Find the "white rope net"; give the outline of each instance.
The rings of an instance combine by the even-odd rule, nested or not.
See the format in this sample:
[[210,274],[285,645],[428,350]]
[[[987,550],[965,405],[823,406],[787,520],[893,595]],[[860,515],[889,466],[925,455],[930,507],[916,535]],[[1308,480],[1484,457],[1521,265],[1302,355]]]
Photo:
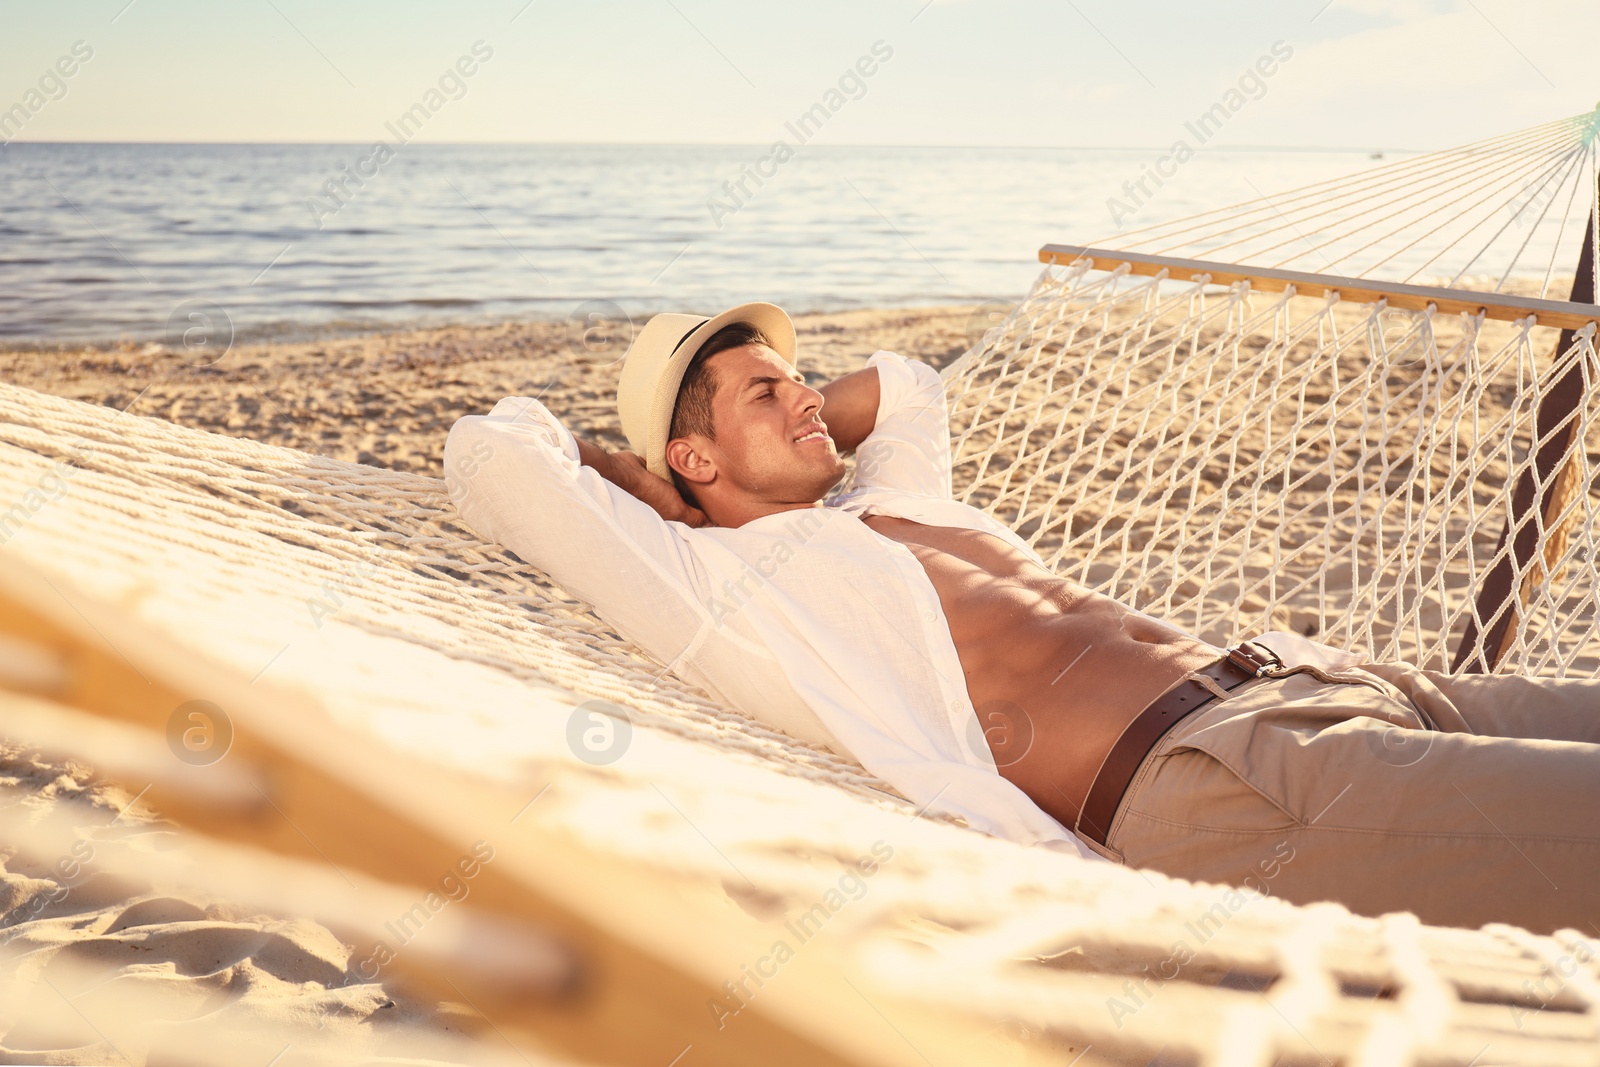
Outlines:
[[[651,725],[759,757],[798,776],[819,778],[879,802],[907,805],[885,784],[823,747],[794,739],[722,706],[664,671],[563,589],[532,577],[529,568],[501,546],[482,542],[457,519],[441,480],[349,463],[244,440],[175,428],[161,420],[127,415],[0,384],[0,445],[85,471],[114,473],[110,479],[89,479],[8,459],[0,470],[0,500],[15,504],[0,516],[0,546],[37,521],[49,523],[51,548],[64,559],[99,560],[94,572],[104,582],[123,584],[115,575],[144,574],[143,583],[184,582],[184,553],[202,553],[210,560],[209,584],[188,594],[223,610],[230,596],[270,578],[290,595],[295,617],[277,633],[238,616],[229,628],[240,669],[264,673],[285,644],[278,635],[315,637],[330,616],[410,637],[426,625],[428,642],[527,683],[580,690],[595,698],[627,702]],[[53,474],[60,491],[106,512],[105,524],[50,521],[58,510],[36,482]]]
[[[948,369],[959,495],[1018,529],[1058,573],[1220,643],[1261,629],[1288,628],[1373,655],[1447,671],[1468,617],[1476,622],[1475,656],[1496,620],[1514,618],[1500,671],[1585,675],[1599,672],[1595,455],[1592,449],[1597,404],[1592,326],[1552,358],[1555,330],[1275,294],[1091,270],[1081,264],[1046,268],[1027,297],[981,348]],[[1532,446],[1536,413],[1553,385],[1571,369],[1583,376],[1583,402],[1560,430],[1577,421],[1555,474],[1569,489],[1549,515],[1533,508],[1521,523],[1537,533],[1538,552],[1518,562],[1502,538],[1518,481],[1526,475],[1541,492],[1553,476],[1537,477]],[[1475,597],[1490,569],[1510,560],[1521,601],[1479,610]]]

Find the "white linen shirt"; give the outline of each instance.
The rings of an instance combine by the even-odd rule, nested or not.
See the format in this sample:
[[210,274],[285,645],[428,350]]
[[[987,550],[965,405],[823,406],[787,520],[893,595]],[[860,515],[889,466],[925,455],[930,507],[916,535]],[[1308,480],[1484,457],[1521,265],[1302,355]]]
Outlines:
[[708,694],[779,730],[853,757],[923,810],[959,814],[971,827],[997,837],[1098,858],[998,772],[966,689],[964,674],[936,590],[911,550],[861,521],[872,513],[992,533],[1038,562],[1038,555],[1008,527],[952,496],[948,415],[943,384],[933,367],[880,349],[867,362],[879,370],[880,400],[874,429],[858,448],[856,481],[849,492],[825,504],[763,516],[736,528],[696,528],[663,519],[649,506],[581,464],[574,436],[536,399],[510,396],[486,415],[462,417],[449,432],[444,459],[446,485],[461,517],[482,536],[506,547],[588,603],[617,631]]

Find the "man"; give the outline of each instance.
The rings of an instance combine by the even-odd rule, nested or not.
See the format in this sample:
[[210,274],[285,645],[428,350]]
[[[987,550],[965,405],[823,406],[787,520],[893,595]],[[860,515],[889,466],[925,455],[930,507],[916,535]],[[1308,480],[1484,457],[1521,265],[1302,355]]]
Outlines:
[[[1226,651],[1054,575],[1019,536],[981,511],[952,500],[948,416],[942,383],[931,367],[880,350],[859,370],[813,390],[795,369],[795,328],[779,307],[753,302],[712,317],[658,314],[639,333],[622,368],[618,411],[633,452],[609,453],[574,437],[536,399],[512,398],[453,427],[444,454],[449,493],[469,525],[539,567],[690,683],[776,728],[851,755],[923,809],[957,813],[985,833],[1200,879],[1246,885],[1303,902],[1333,898],[1364,914],[1410,909],[1429,922],[1475,926],[1488,921],[1600,931],[1600,681],[1449,676],[1377,663],[1287,634],[1271,634]],[[820,502],[846,471],[840,452],[857,452],[856,483],[827,507]]]

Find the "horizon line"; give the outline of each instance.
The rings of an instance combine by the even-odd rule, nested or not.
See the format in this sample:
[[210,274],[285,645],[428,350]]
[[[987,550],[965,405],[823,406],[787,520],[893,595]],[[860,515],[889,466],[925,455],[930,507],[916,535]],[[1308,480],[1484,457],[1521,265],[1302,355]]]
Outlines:
[[[369,147],[375,142],[368,140],[121,140],[103,139],[83,140],[14,138],[0,143],[0,148],[16,145],[124,145],[317,146]],[[442,147],[544,146],[555,147],[707,147],[767,149],[771,144],[758,142],[569,141],[482,140],[478,141],[409,141],[403,147],[415,145]],[[1077,151],[1168,151],[1171,145],[943,144],[906,143],[825,143],[807,142],[802,148],[921,148]],[[1255,144],[1207,144],[1202,147],[1207,150],[1354,153],[1425,152],[1429,149],[1381,146],[1267,145]]]

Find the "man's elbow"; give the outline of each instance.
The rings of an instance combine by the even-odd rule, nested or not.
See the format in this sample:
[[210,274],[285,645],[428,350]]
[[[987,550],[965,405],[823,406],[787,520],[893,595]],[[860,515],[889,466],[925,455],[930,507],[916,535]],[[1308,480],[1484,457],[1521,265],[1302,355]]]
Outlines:
[[820,414],[839,452],[853,451],[875,428],[880,405],[881,391],[877,367],[868,367],[845,375],[827,384],[820,390],[824,398]]
[[466,416],[456,421],[447,437],[443,454],[444,478],[447,488],[454,498],[457,486],[467,486],[494,458],[495,448],[482,428],[484,416]]

